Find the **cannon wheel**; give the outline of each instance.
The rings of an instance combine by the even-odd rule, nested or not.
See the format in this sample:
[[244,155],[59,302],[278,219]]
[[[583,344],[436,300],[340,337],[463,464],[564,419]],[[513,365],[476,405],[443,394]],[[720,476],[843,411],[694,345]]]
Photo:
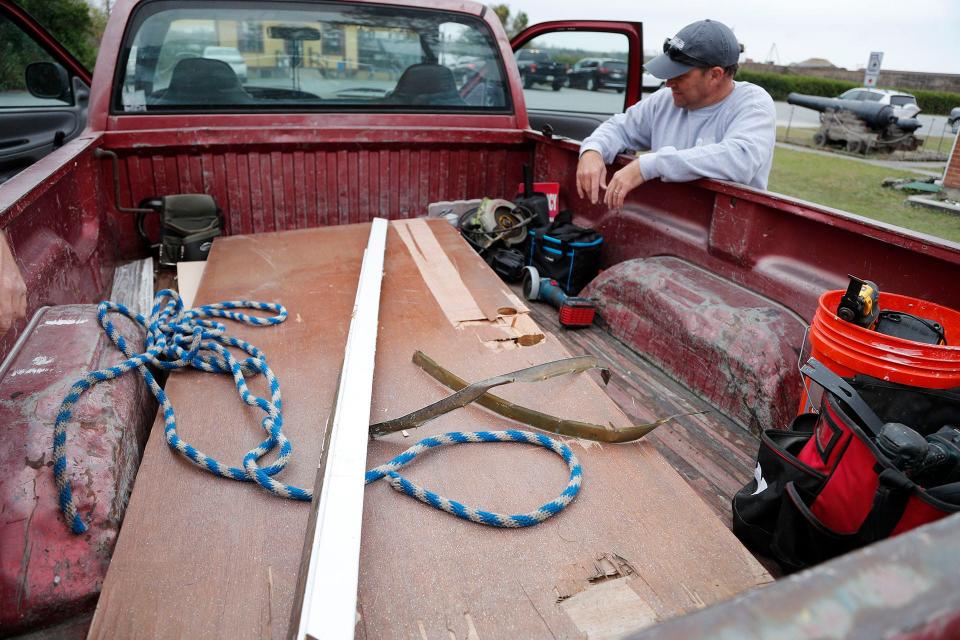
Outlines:
[[860,153],[865,151],[865,146],[861,140],[857,139],[848,139],[846,143],[846,150],[851,153]]
[[818,146],[822,146],[826,144],[827,140],[825,134],[819,130],[818,132],[814,134],[812,139],[814,144]]

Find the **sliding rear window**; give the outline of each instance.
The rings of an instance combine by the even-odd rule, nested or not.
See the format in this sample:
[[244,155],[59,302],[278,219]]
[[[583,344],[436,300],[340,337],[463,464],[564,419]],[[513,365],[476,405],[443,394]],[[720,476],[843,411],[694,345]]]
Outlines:
[[126,36],[119,63],[113,109],[117,113],[305,111],[474,112],[509,112],[511,108],[500,52],[485,22],[473,16],[437,10],[346,3],[189,2],[155,1],[141,5]]

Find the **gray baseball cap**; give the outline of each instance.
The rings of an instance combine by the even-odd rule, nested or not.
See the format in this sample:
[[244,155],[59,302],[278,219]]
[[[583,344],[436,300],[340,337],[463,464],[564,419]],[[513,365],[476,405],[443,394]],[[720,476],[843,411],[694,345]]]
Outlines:
[[664,43],[663,49],[664,53],[652,59],[643,66],[647,72],[656,77],[665,80],[675,78],[697,67],[727,67],[739,62],[740,46],[732,30],[724,24],[707,19],[687,25],[672,38],[668,38]]

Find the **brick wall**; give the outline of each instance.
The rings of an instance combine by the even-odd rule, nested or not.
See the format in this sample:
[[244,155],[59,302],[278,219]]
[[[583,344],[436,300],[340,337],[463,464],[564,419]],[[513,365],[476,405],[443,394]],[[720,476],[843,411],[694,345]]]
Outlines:
[[960,138],[960,134],[954,138],[953,148],[944,174],[943,185],[946,189],[960,190],[960,144],[957,143]]
[[[881,70],[878,86],[882,88],[895,87],[901,89],[913,89],[937,91],[947,91],[960,93],[960,74],[942,74],[889,70]],[[795,75],[814,76],[854,82],[861,85],[864,78],[864,70],[853,71],[839,68],[801,68],[752,62],[741,63],[741,68],[753,71]]]

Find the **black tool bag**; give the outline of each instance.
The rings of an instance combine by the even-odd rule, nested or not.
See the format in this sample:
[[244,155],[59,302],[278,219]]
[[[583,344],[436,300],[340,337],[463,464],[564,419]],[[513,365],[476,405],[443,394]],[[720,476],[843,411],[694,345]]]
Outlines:
[[[204,194],[181,194],[148,200],[140,205],[156,210],[160,217],[160,239],[159,246],[159,264],[171,266],[179,262],[192,261],[202,261],[207,259],[214,239],[222,234],[223,226],[222,213],[212,196]],[[144,227],[144,217],[142,213],[138,217],[138,229],[142,237],[149,243]]]
[[520,282],[525,260],[524,253],[516,249],[500,248],[488,253],[486,260],[493,270],[503,280],[510,283]]
[[941,434],[950,431],[953,442],[940,441],[960,455],[960,433],[950,430],[960,416],[960,394],[947,390],[916,389],[861,376],[847,382],[812,358],[803,369],[804,375],[824,389],[820,413],[797,416],[789,430],[769,429],[763,433],[754,478],[733,497],[733,531],[748,547],[777,559],[785,571],[795,571],[960,511],[960,456],[925,471],[904,466],[904,458],[893,455],[889,435],[909,432],[925,448]]
[[568,295],[576,295],[597,275],[601,263],[602,235],[595,230],[581,227],[572,223],[572,214],[568,211],[561,211],[550,225],[530,231],[530,243],[528,263],[536,268],[540,276],[555,280]]

